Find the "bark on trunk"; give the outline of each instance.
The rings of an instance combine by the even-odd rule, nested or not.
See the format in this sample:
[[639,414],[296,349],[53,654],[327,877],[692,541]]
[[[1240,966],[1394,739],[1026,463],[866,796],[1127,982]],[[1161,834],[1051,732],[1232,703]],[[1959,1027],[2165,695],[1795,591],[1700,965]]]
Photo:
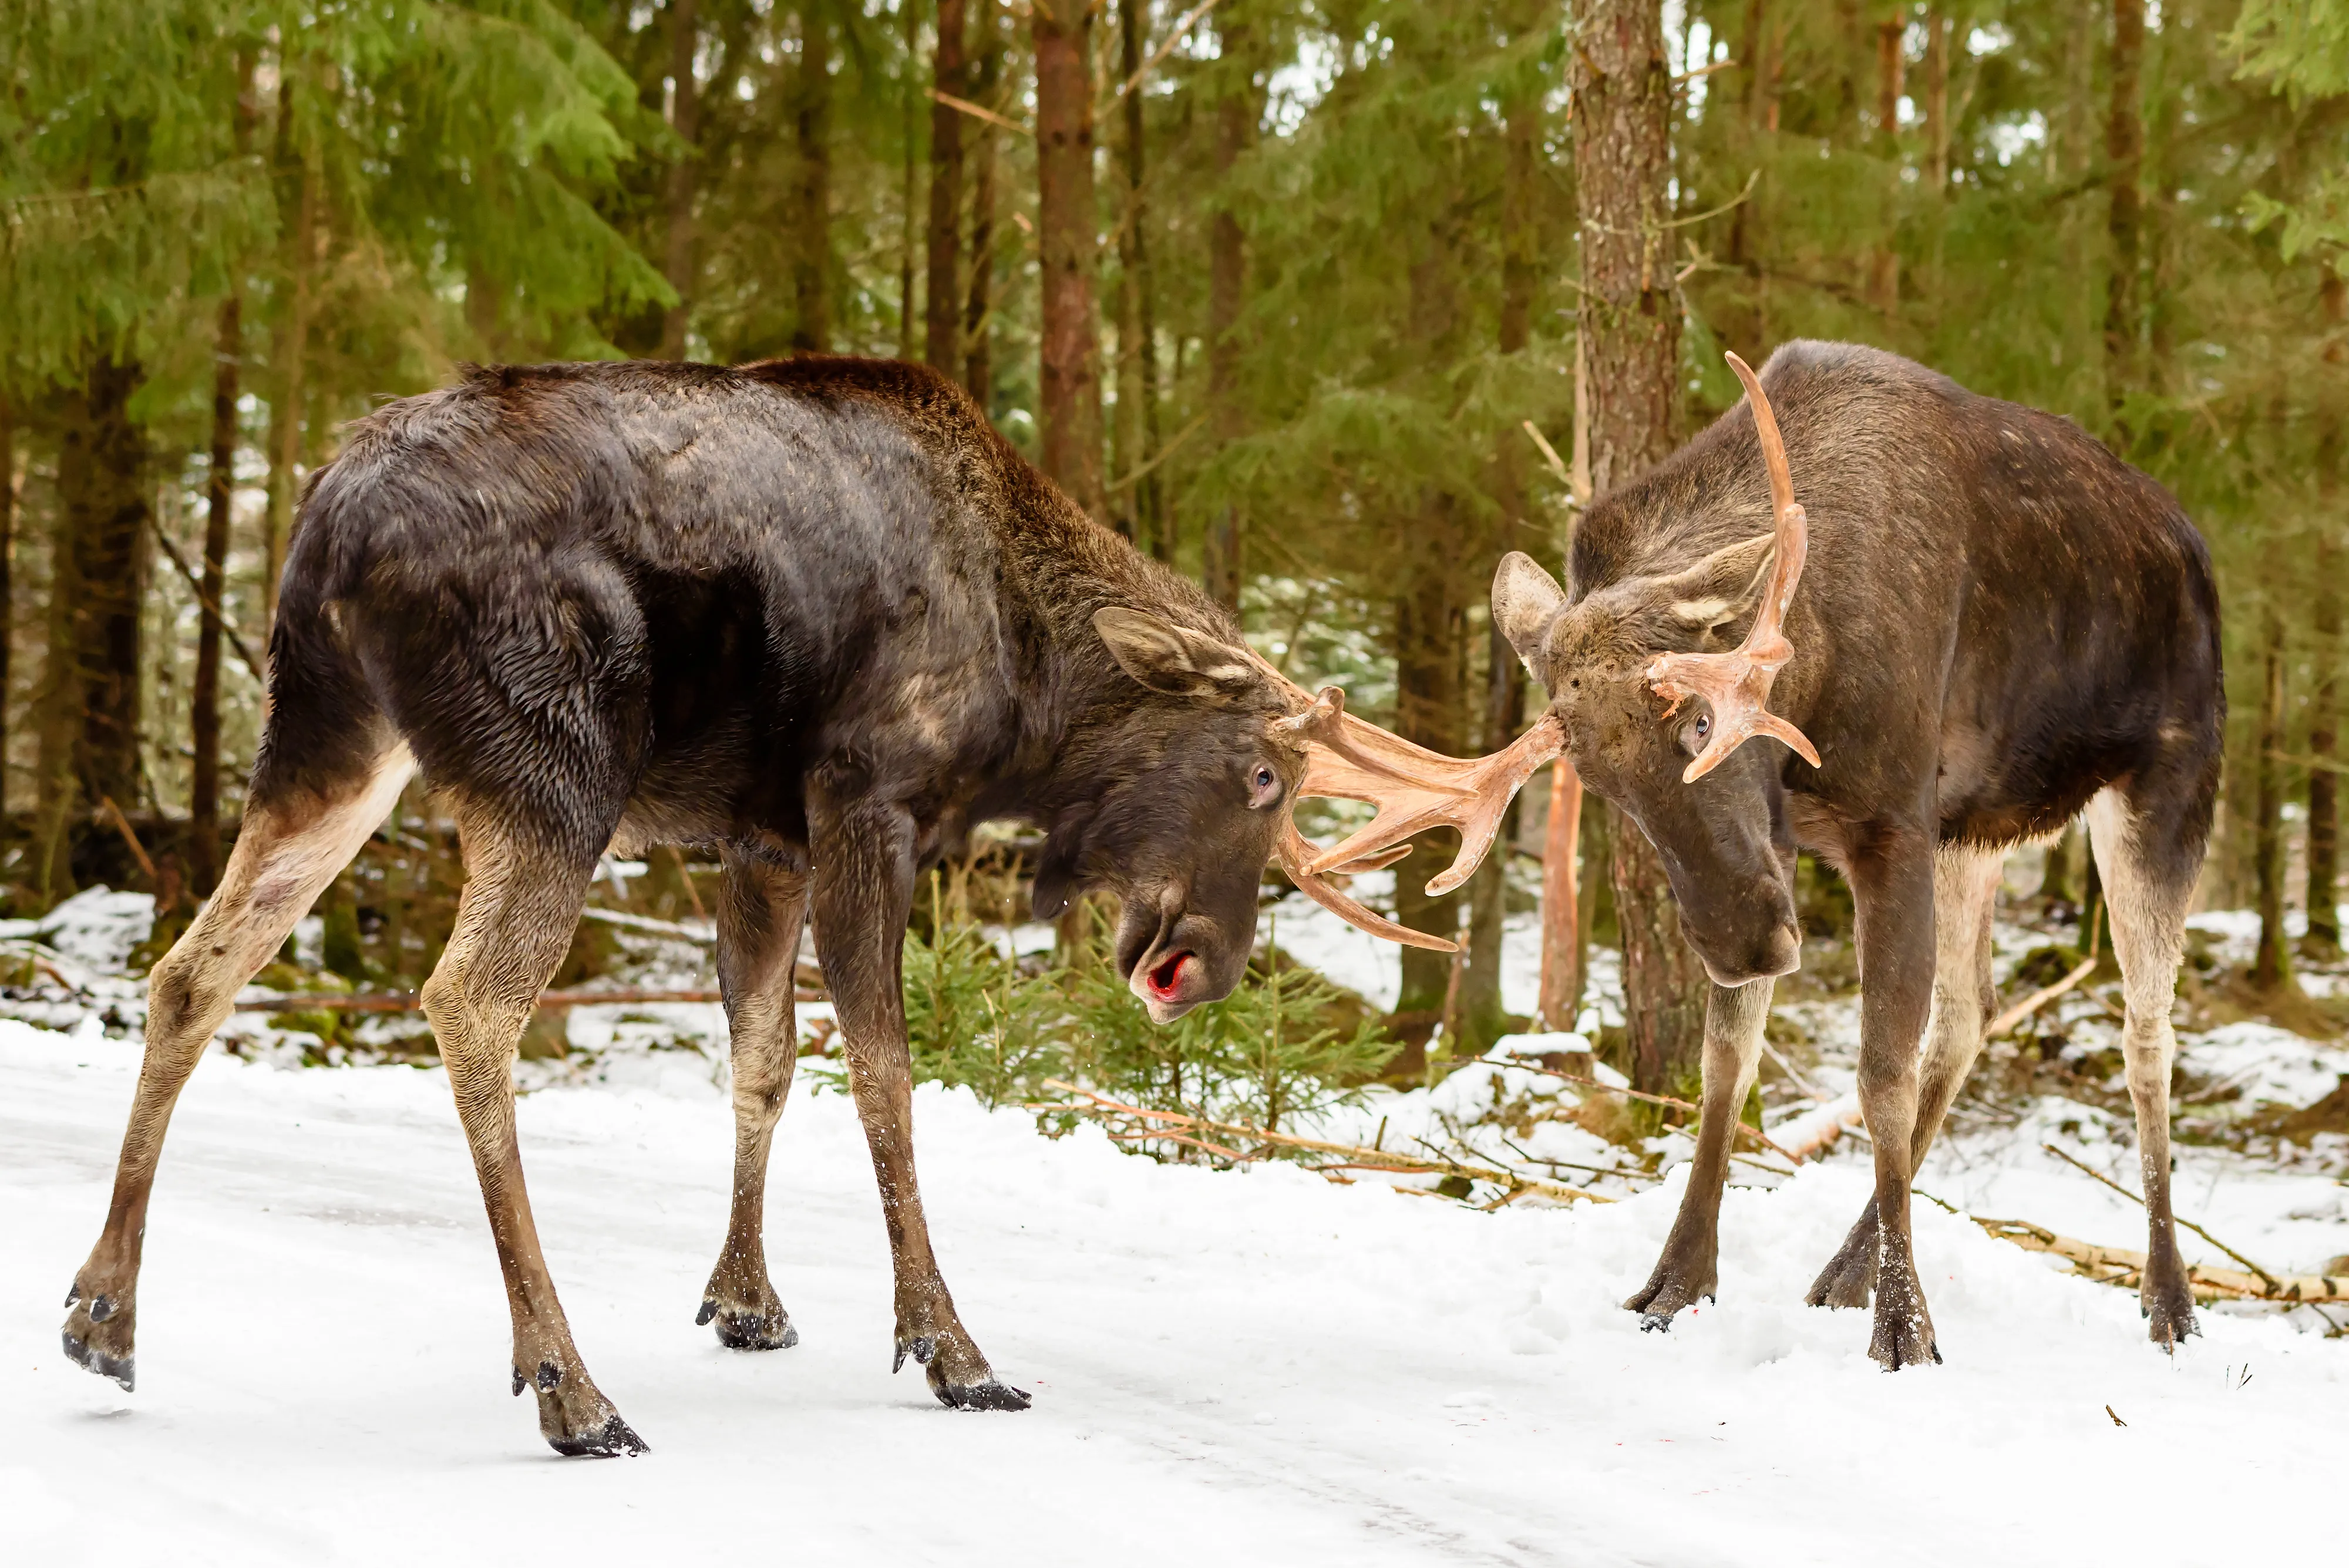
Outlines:
[[13,405],[5,394],[0,394],[0,826],[6,822],[5,786],[13,628],[13,564],[16,510],[15,417]]
[[1941,6],[1929,7],[1925,20],[1924,101],[1920,107],[1925,123],[1927,158],[1924,175],[1928,191],[1938,201],[1947,193],[1951,137],[1949,87],[1951,66],[1951,18]]
[[48,887],[63,891],[62,865],[78,824],[103,798],[135,811],[140,797],[140,628],[150,550],[150,480],[145,432],[130,420],[129,405],[141,380],[140,368],[102,356],[93,359],[83,383],[67,400],[59,462],[60,540],[67,556],[51,659],[59,701],[59,735],[67,746],[55,786],[62,791],[47,824]]
[[[274,631],[278,588],[293,526],[297,487],[296,472],[302,452],[307,340],[312,307],[312,276],[318,249],[322,175],[317,158],[306,153],[296,154],[291,145],[291,113],[295,89],[290,80],[281,86],[279,147],[281,160],[300,156],[294,221],[288,232],[286,252],[289,296],[276,352],[276,395],[272,400],[271,458],[264,570],[264,642]],[[469,277],[468,316],[478,317],[484,307],[477,277]]]
[[[928,364],[951,376],[961,365],[959,316],[964,293],[959,286],[959,250],[963,163],[961,111],[934,99],[931,119],[931,178],[928,200],[927,274],[926,302],[926,358]],[[964,0],[937,0],[933,80],[938,93],[967,99]]]
[[1580,779],[1563,759],[1552,770],[1544,849],[1542,950],[1537,1028],[1563,1032],[1574,1028],[1584,987],[1583,961],[1585,939],[1579,883],[1580,826],[1584,795]]
[[1905,22],[1896,19],[1881,23],[1877,36],[1877,154],[1887,165],[1888,187],[1894,196],[1888,198],[1884,231],[1870,263],[1869,298],[1876,307],[1889,317],[1899,306],[1899,256],[1892,242],[1897,225],[1896,200],[1899,188],[1899,100],[1902,95],[1905,72]]
[[201,898],[212,891],[220,865],[219,786],[221,771],[219,689],[222,654],[225,566],[230,539],[242,344],[241,297],[233,292],[221,306],[217,333],[212,435],[196,667],[191,694],[191,774],[188,865],[193,891]]
[[[1119,528],[1147,552],[1164,560],[1167,553],[1160,539],[1159,482],[1155,471],[1132,477],[1148,465],[1157,444],[1155,338],[1147,234],[1146,157],[1143,94],[1134,90],[1123,99],[1122,152],[1124,200],[1119,233],[1120,270],[1117,393],[1114,446],[1123,483],[1110,501]],[[1131,80],[1141,67],[1148,24],[1144,0],[1120,0],[1120,80]]]
[[[1660,461],[1671,449],[1678,393],[1679,311],[1673,291],[1667,218],[1671,83],[1657,0],[1592,0],[1583,13],[1580,44],[1570,55],[1584,275],[1581,306],[1590,412],[1591,472],[1594,486],[1602,493]],[[1680,936],[1676,909],[1654,849],[1633,826],[1619,823],[1610,871],[1624,951],[1624,984],[1635,1071],[1641,1085],[1652,1091],[1694,1072],[1701,1055],[1703,973]]]
[[[2316,471],[2320,502],[2314,574],[2316,595],[2313,616],[2314,684],[2311,698],[2309,749],[2313,759],[2308,787],[2306,950],[2310,957],[2328,961],[2340,955],[2339,794],[2338,750],[2341,669],[2345,649],[2342,635],[2342,468],[2349,451],[2344,451],[2344,411],[2329,387],[2322,396]],[[2337,335],[2349,310],[2349,286],[2329,265],[2323,274],[2320,304],[2328,332]],[[2327,355],[2341,353],[2337,340]]]
[[[1219,18],[1220,47],[1226,72],[1216,104],[1214,165],[1217,187],[1224,199],[1209,218],[1208,339],[1208,397],[1214,434],[1220,443],[1234,441],[1245,433],[1246,417],[1239,394],[1241,344],[1237,331],[1244,300],[1245,234],[1229,206],[1232,173],[1251,139],[1258,118],[1253,73],[1251,28],[1244,15],[1234,10]],[[1226,501],[1208,521],[1202,558],[1202,585],[1218,602],[1237,610],[1244,570],[1245,521],[1237,504]]]
[[795,317],[792,345],[795,350],[823,352],[830,348],[830,232],[829,218],[831,83],[830,69],[830,24],[825,5],[809,2],[801,5],[802,49],[796,85],[794,119],[798,170],[794,225],[797,242],[793,261]]
[[[197,660],[191,695],[191,774],[188,867],[196,897],[209,896],[217,878],[220,848],[219,791],[221,768],[219,688],[222,654],[226,557],[230,542],[243,345],[241,292],[233,287],[221,306],[217,328],[212,432]],[[254,57],[247,52],[239,57],[240,89],[234,114],[234,140],[240,154],[249,150],[254,114],[253,93]],[[5,691],[5,655],[0,655],[0,691]],[[0,736],[0,755],[5,755],[5,738]]]
[[[2108,400],[2116,417],[2136,380],[2136,347],[2138,322],[2137,283],[2140,218],[2139,179],[2143,149],[2140,101],[2140,73],[2144,28],[2144,0],[2114,0],[2110,101],[2106,139],[2110,268],[2104,329]],[[2127,435],[2116,418],[2116,426],[2125,445]]]
[[[1401,557],[1406,588],[1394,606],[1398,695],[1397,734],[1447,755],[1462,753],[1459,642],[1462,617],[1448,556],[1454,553],[1456,505],[1452,497],[1436,493],[1420,514],[1403,520]],[[1457,834],[1449,829],[1423,836],[1395,867],[1397,919],[1404,925],[1452,940],[1458,935],[1458,893],[1428,897],[1423,885],[1449,864],[1457,849]],[[1407,946],[1402,950],[1402,988],[1396,1012],[1404,1014],[1441,1013],[1451,988],[1452,955]]]
[[693,292],[694,206],[697,179],[698,107],[695,64],[698,43],[698,0],[667,0],[672,97],[671,129],[686,147],[667,171],[667,195],[666,277],[679,298],[665,312],[658,358],[676,361],[685,357],[687,328]]
[[2284,736],[2284,631],[2281,617],[2271,607],[2265,617],[2262,695],[2255,763],[2254,872],[2260,930],[2252,973],[2253,985],[2263,991],[2282,990],[2292,982],[2290,950],[2284,929],[2284,880],[2283,843],[2281,823],[2282,789],[2281,756]]
[[1041,454],[1043,470],[1095,521],[1107,521],[1102,471],[1102,406],[1094,309],[1095,215],[1090,5],[1035,6],[1031,23],[1036,82],[1041,308],[1040,397],[1042,407]]
[[[1505,106],[1501,233],[1502,274],[1496,345],[1503,355],[1520,354],[1527,348],[1538,273],[1535,204],[1540,105],[1532,95],[1520,95]],[[1479,1053],[1507,1030],[1507,1017],[1502,995],[1502,955],[1510,846],[1516,841],[1518,807],[1513,801],[1489,855],[1469,885],[1470,942],[1455,1010],[1464,1044]],[[1509,743],[1522,722],[1526,691],[1525,669],[1498,627],[1487,625],[1486,688],[1481,747],[1488,753]],[[1494,480],[1500,517],[1499,535],[1484,558],[1494,559],[1526,542],[1526,505],[1521,431],[1506,430],[1495,453]]]
[[[916,236],[916,203],[918,96],[912,88],[912,74],[909,70],[907,88],[902,99],[901,131],[903,145],[900,241],[900,311],[896,358],[904,361],[914,358]],[[916,40],[921,7],[916,0],[900,0],[897,8],[902,26],[902,57],[909,61],[916,58]],[[813,16],[813,5],[802,5],[803,28]]]
[[[962,337],[965,353],[962,374],[965,386],[984,410],[992,408],[992,329],[999,133],[991,124],[982,121],[977,130],[971,157],[973,175],[971,202],[970,272]],[[1001,78],[1005,43],[997,0],[978,0],[977,25],[980,37],[973,90],[977,101],[992,105]]]

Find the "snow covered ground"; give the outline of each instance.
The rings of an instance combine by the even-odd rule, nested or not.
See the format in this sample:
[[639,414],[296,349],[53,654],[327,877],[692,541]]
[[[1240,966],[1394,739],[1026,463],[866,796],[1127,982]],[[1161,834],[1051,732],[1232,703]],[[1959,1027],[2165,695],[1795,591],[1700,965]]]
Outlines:
[[942,1261],[965,1316],[1003,1375],[1038,1397],[1024,1415],[961,1415],[936,1408],[915,1372],[889,1376],[889,1272],[869,1166],[847,1101],[802,1092],[786,1112],[771,1189],[770,1257],[803,1344],[763,1356],[726,1352],[691,1321],[722,1225],[730,1145],[728,1102],[697,1064],[619,1086],[548,1088],[522,1102],[523,1144],[549,1254],[589,1366],[654,1449],[636,1461],[559,1461],[539,1443],[529,1403],[507,1397],[507,1318],[471,1172],[440,1073],[397,1066],[302,1072],[209,1056],[181,1105],[150,1220],[135,1395],[67,1366],[55,1338],[65,1286],[97,1231],[139,1052],[91,1024],[73,1036],[0,1023],[0,1562],[45,1564],[779,1560],[805,1563],[1766,1564],[2192,1563],[2332,1551],[2349,1407],[2349,1344],[2218,1313],[2174,1360],[2147,1345],[2134,1303],[1920,1204],[1918,1249],[1948,1365],[1885,1376],[1865,1358],[1866,1320],[1802,1307],[1800,1293],[1865,1196],[1857,1164],[1810,1167],[1775,1190],[1730,1192],[1720,1300],[1648,1336],[1615,1303],[1642,1280],[1669,1224],[1677,1181],[1610,1207],[1472,1210],[1268,1166],[1222,1173],[1128,1158],[1093,1131],[1049,1142],[1024,1117],[930,1087],[917,1096],[921,1165]]

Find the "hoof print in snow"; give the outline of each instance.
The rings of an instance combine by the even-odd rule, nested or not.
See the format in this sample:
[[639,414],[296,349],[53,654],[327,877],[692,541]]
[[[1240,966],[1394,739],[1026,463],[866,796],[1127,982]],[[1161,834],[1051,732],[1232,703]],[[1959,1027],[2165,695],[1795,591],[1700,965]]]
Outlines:
[[92,1348],[88,1342],[67,1331],[61,1335],[64,1353],[76,1363],[93,1374],[110,1379],[126,1391],[133,1391],[135,1384],[135,1357],[128,1355],[118,1358]]
[[1029,1393],[991,1379],[984,1383],[969,1386],[943,1386],[935,1390],[941,1403],[951,1408],[965,1410],[995,1410],[1016,1411],[1028,1409],[1033,1402]]

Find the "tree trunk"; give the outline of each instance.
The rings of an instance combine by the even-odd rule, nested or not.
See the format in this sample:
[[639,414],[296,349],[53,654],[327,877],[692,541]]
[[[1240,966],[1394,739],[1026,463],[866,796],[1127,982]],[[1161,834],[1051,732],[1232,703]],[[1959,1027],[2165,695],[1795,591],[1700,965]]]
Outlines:
[[[1527,348],[1539,268],[1535,204],[1541,104],[1533,95],[1519,95],[1505,106],[1501,236],[1502,269],[1496,345],[1503,355],[1519,355]],[[1493,846],[1469,885],[1470,943],[1455,1011],[1465,1046],[1479,1053],[1506,1031],[1507,1017],[1502,993],[1502,963],[1510,847],[1515,843],[1518,807],[1512,802]],[[1525,669],[1498,627],[1487,622],[1486,687],[1481,748],[1489,754],[1513,741],[1522,720],[1526,692]],[[1506,429],[1495,455],[1494,480],[1499,508],[1499,535],[1485,559],[1520,546],[1527,522],[1521,431]]]
[[5,832],[6,766],[13,630],[13,566],[16,514],[15,417],[13,404],[5,393],[0,393],[0,832]]
[[[220,865],[219,792],[221,766],[219,687],[222,654],[226,557],[230,542],[243,342],[241,290],[233,286],[220,309],[217,329],[212,431],[196,670],[191,693],[191,771],[188,866],[194,893],[200,898],[212,891]],[[253,88],[254,56],[244,52],[239,56],[240,90],[234,115],[234,140],[241,155],[249,149],[254,118]]]
[[1035,6],[1031,21],[1036,79],[1040,250],[1041,265],[1040,393],[1042,468],[1090,516],[1105,522],[1099,360],[1094,316],[1096,230],[1091,58],[1092,9],[1086,5]]
[[[1148,553],[1165,558],[1160,540],[1159,484],[1154,471],[1134,479],[1156,450],[1156,375],[1154,326],[1147,242],[1143,95],[1137,89],[1123,98],[1122,146],[1124,200],[1119,232],[1120,268],[1117,395],[1114,444],[1123,487],[1110,499],[1118,527]],[[1120,80],[1131,80],[1141,67],[1148,25],[1146,0],[1120,0]]]
[[2254,767],[2255,789],[2254,868],[2260,930],[2251,979],[2258,990],[2276,991],[2292,982],[2290,950],[2284,929],[2284,868],[2282,825],[2282,755],[2284,738],[2284,629],[2281,616],[2271,606],[2265,614],[2262,697]]
[[[795,204],[796,247],[793,260],[795,319],[791,346],[797,351],[824,352],[830,348],[830,280],[829,133],[833,87],[829,69],[830,26],[828,8],[821,0],[808,0],[801,5],[802,47],[796,87],[794,121],[799,179]],[[909,151],[907,182],[909,200],[912,176]]]
[[[1570,55],[1583,265],[1582,318],[1589,397],[1592,480],[1601,493],[1627,481],[1669,454],[1678,400],[1679,307],[1674,294],[1667,216],[1672,87],[1657,0],[1591,0],[1583,13],[1580,44]],[[1610,868],[1624,956],[1624,987],[1636,1076],[1651,1092],[1693,1074],[1700,1059],[1705,978],[1680,935],[1676,909],[1655,850],[1634,827],[1619,823]]]
[[[312,275],[317,257],[323,174],[316,156],[292,148],[293,80],[290,77],[280,86],[279,159],[300,158],[295,218],[287,235],[286,260],[290,294],[276,348],[276,395],[272,399],[271,458],[264,570],[264,642],[273,634],[279,587],[293,525],[297,487],[296,472],[302,452],[307,340],[312,307]],[[468,311],[471,316],[481,310],[474,278],[469,278]]]
[[2114,29],[2106,144],[2110,266],[2104,331],[2109,404],[2115,415],[2117,444],[2125,448],[2129,438],[2118,417],[2128,391],[2136,386],[2136,348],[2138,323],[2137,282],[2140,213],[2139,179],[2143,150],[2140,102],[2140,72],[2144,30],[2144,0],[2113,0]]
[[1548,1031],[1569,1031],[1575,1026],[1584,987],[1583,951],[1587,935],[1583,929],[1578,868],[1580,826],[1584,795],[1580,779],[1563,757],[1552,768],[1544,853],[1542,950],[1537,1027]]
[[241,296],[233,292],[221,306],[217,332],[212,436],[196,667],[191,694],[191,772],[188,862],[194,892],[201,898],[212,890],[219,870],[221,745],[219,689],[222,653],[226,556],[230,540],[242,342]]
[[[2327,961],[2340,957],[2339,805],[2338,737],[2341,705],[2339,685],[2344,649],[2342,634],[2342,472],[2344,457],[2344,412],[2333,387],[2319,391],[2316,477],[2319,499],[2316,547],[2313,567],[2315,598],[2313,616],[2314,681],[2310,704],[2307,867],[2305,951],[2313,958]],[[2330,265],[2322,273],[2320,305],[2328,333],[2337,335],[2349,313],[2349,286]],[[2324,352],[2329,369],[2344,350],[2337,336]]]
[[1899,185],[1899,101],[1902,95],[1905,68],[1905,21],[1897,19],[1880,23],[1877,38],[1877,152],[1886,164],[1888,194],[1883,234],[1870,262],[1869,299],[1888,318],[1897,311],[1899,301],[1899,254],[1894,247]]
[[[926,356],[927,363],[950,376],[957,373],[961,362],[958,317],[963,298],[958,274],[963,162],[961,111],[934,100],[931,118],[931,178],[928,201],[927,276],[926,301]],[[967,99],[964,0],[937,0],[934,80],[936,92]]]
[[[1456,504],[1452,496],[1432,491],[1422,512],[1402,521],[1401,578],[1405,587],[1394,604],[1398,701],[1396,733],[1433,751],[1455,755],[1465,750],[1459,729],[1464,704],[1459,684],[1458,646],[1464,615],[1454,590],[1454,573],[1448,557],[1456,552]],[[1457,849],[1457,835],[1449,829],[1422,836],[1409,856],[1395,865],[1397,920],[1409,927],[1453,940],[1458,936],[1458,892],[1429,897],[1423,885],[1449,864]],[[1440,1014],[1451,990],[1452,955],[1414,947],[1402,948],[1402,987],[1397,1013]]]
[[666,275],[678,300],[665,312],[658,357],[667,361],[685,358],[687,328],[694,289],[694,205],[698,168],[698,101],[695,63],[698,46],[698,0],[667,0],[672,102],[671,128],[685,148],[667,171],[667,195]]
[[58,774],[66,794],[48,826],[49,888],[62,890],[61,861],[69,852],[75,828],[101,800],[110,799],[125,811],[136,810],[141,796],[140,743],[140,628],[150,550],[150,474],[145,434],[129,416],[129,405],[141,380],[140,368],[102,356],[92,360],[84,383],[67,400],[58,476],[61,535],[68,558],[57,628],[64,636],[50,650],[69,749]]
[[[1215,108],[1214,172],[1220,199],[1208,219],[1208,402],[1213,433],[1219,442],[1235,441],[1245,433],[1247,421],[1240,392],[1241,342],[1237,331],[1243,302],[1246,260],[1244,234],[1231,207],[1233,171],[1251,140],[1258,118],[1252,63],[1253,37],[1246,15],[1236,5],[1218,19],[1222,71]],[[1244,572],[1245,521],[1237,504],[1226,500],[1208,520],[1202,556],[1202,585],[1217,602],[1237,610]]]
[[[973,175],[969,279],[962,337],[965,353],[962,373],[965,386],[984,410],[991,408],[992,366],[991,355],[999,131],[983,120],[977,130],[972,155]],[[992,105],[1002,73],[1005,42],[997,0],[978,0],[977,24],[981,38],[973,88],[977,101]]]
[[1945,197],[1949,175],[1949,158],[1951,135],[1949,104],[1949,83],[1951,68],[1951,18],[1942,5],[1929,6],[1925,18],[1924,101],[1921,106],[1926,139],[1925,185],[1937,202]]
[[[915,74],[909,67],[901,119],[903,147],[901,206],[899,328],[896,356],[901,360],[912,360],[914,354],[916,266],[916,203],[918,112],[914,87]],[[921,7],[916,0],[899,0],[897,8],[902,26],[902,57],[911,63],[917,56],[916,40]],[[802,6],[803,30],[812,31],[813,0]]]

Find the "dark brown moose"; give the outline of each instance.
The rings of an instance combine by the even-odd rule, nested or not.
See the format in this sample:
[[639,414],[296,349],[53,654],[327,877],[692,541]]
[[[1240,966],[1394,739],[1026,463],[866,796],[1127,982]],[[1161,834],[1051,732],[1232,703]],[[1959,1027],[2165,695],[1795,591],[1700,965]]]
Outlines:
[[152,973],[146,1053],[103,1233],[72,1284],[63,1341],[75,1361],[131,1386],[138,1272],[150,1191],[173,1102],[233,1000],[378,826],[414,772],[443,794],[460,826],[467,880],[452,935],[423,992],[481,1182],[512,1314],[512,1391],[533,1390],[545,1439],[563,1454],[639,1452],[644,1445],[589,1376],[558,1303],[524,1192],[510,1065],[535,998],[564,956],[600,855],[665,842],[710,846],[724,860],[717,961],[731,1035],[737,1145],[730,1222],[698,1314],[731,1347],[771,1350],[798,1339],[765,1265],[761,1223],[768,1153],[796,1060],[792,973],[811,911],[878,1179],[895,1274],[895,1365],[915,1357],[941,1402],[962,1408],[1024,1408],[961,1324],[931,1250],[915,1176],[900,954],[916,873],[985,818],[1023,818],[1049,829],[1034,899],[1048,919],[1086,888],[1121,899],[1114,961],[1160,1023],[1232,991],[1248,960],[1262,868],[1276,853],[1309,893],[1369,929],[1448,949],[1381,920],[1319,879],[1288,814],[1299,787],[1401,803],[1392,759],[1436,768],[1453,802],[1491,769],[1420,752],[1287,683],[1248,652],[1231,619],[1193,587],[1093,524],[1014,453],[961,390],[922,368],[813,357],[733,369],[653,363],[476,370],[458,387],[389,405],[360,422],[305,497],[270,646],[270,705],[241,833],[217,893]]
[[[1492,592],[1495,619],[1547,690],[1572,767],[1644,830],[1664,862],[1686,937],[1710,973],[1699,1147],[1681,1210],[1651,1279],[1627,1303],[1653,1329],[1716,1288],[1719,1210],[1734,1120],[1754,1078],[1775,978],[1799,961],[1792,879],[1797,845],[1838,868],[1854,890],[1863,992],[1859,1096],[1877,1167],[1875,1197],[1807,1293],[1812,1305],[1876,1305],[1870,1355],[1891,1369],[1940,1356],[1910,1247],[1909,1182],[1980,1050],[1995,1000],[1990,981],[1992,904],[2007,849],[2054,836],[2085,808],[2127,999],[2124,1041],[2151,1235],[2141,1297],[2154,1342],[2168,1348],[2195,1328],[2169,1198],[2170,1009],[2189,902],[2214,810],[2223,715],[2218,605],[2205,545],[2171,496],[2064,420],[1971,392],[1912,362],[1865,348],[1795,341],[1773,355],[1759,379],[1732,356],[1749,397],[1671,458],[1595,502],[1576,529],[1566,590],[1523,554],[1503,560]],[[1392,841],[1374,831],[1340,846],[1361,858]]]

